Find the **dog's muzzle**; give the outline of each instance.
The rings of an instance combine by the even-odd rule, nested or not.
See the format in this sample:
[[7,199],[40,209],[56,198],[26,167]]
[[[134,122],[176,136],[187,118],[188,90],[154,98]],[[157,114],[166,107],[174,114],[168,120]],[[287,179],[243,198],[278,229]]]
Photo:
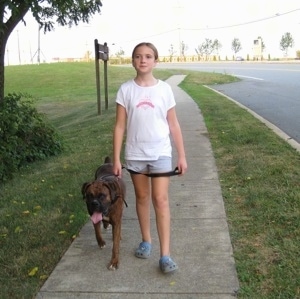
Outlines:
[[91,211],[94,212],[98,212],[102,213],[105,216],[107,216],[108,212],[108,207],[104,205],[100,202],[97,200],[93,200],[91,203]]

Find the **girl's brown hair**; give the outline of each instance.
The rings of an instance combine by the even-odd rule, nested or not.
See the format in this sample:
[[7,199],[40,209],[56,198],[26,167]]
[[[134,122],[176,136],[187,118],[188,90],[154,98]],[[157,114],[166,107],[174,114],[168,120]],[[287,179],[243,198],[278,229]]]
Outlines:
[[137,49],[138,48],[142,46],[146,46],[152,49],[154,53],[155,60],[158,60],[158,51],[156,47],[151,43],[147,42],[143,42],[141,43],[140,43],[134,47],[132,54],[132,59],[134,59],[134,56]]

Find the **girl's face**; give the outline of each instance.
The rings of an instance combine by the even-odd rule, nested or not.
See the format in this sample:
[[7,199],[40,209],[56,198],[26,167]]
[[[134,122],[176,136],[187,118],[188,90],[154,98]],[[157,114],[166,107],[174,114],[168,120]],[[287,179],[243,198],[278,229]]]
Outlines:
[[150,47],[144,45],[139,47],[135,50],[132,61],[133,68],[134,67],[138,73],[143,73],[143,74],[152,72],[153,68],[156,66],[157,62],[154,52]]

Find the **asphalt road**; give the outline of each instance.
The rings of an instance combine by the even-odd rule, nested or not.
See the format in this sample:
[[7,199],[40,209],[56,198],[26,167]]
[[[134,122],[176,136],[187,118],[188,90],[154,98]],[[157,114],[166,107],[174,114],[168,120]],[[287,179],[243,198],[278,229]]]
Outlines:
[[182,63],[166,64],[162,63],[158,65],[158,68],[186,69],[205,72],[214,72],[233,75],[239,77],[242,81],[234,83],[210,86],[214,89],[232,98],[236,101],[242,104],[273,124],[300,144],[300,62],[294,63],[263,63],[257,62],[253,63],[247,62],[224,62],[222,63]]

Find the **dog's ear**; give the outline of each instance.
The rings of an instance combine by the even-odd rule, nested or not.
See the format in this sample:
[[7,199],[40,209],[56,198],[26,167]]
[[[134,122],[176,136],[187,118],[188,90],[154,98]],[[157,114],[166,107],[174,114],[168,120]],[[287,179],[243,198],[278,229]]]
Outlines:
[[113,202],[119,197],[118,193],[119,189],[119,185],[117,180],[110,180],[112,181],[107,181],[105,184],[108,189],[109,189],[110,193],[111,201]]
[[89,182],[87,182],[83,184],[81,190],[82,196],[83,194],[83,198],[84,200],[86,196],[86,192],[87,188],[92,184]]
[[107,156],[104,161],[104,163],[112,163],[111,158],[108,156]]

